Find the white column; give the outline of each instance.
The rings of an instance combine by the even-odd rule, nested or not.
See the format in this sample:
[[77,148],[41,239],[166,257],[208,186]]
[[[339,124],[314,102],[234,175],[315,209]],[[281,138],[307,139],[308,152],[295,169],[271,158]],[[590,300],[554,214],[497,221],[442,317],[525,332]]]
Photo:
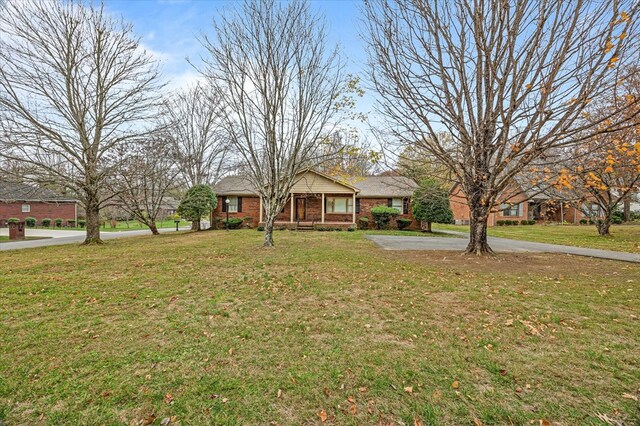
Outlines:
[[290,196],[291,198],[291,205],[290,222],[293,223],[294,221],[294,198],[295,198],[292,193]]
[[356,196],[355,191],[352,196],[352,221],[355,225],[356,221]]
[[322,193],[321,208],[321,223],[324,223],[325,221],[325,193]]
[[263,221],[263,206],[262,197],[259,197],[259,223],[262,223]]

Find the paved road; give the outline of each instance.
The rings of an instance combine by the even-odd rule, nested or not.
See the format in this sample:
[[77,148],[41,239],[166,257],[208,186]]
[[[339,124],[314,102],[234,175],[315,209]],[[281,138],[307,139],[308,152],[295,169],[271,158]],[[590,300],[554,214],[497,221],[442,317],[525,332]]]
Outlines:
[[[516,240],[493,237],[488,237],[489,244],[495,252],[511,253],[526,252],[536,252],[559,253],[615,260],[640,263],[640,254],[593,249]],[[374,242],[385,250],[444,250],[463,251],[468,243],[468,234],[452,231],[445,232],[461,238],[426,237],[420,236],[367,235],[366,238]]]
[[[79,243],[83,242],[85,238],[85,232],[81,231],[51,230],[34,230],[27,229],[27,236],[35,236],[48,237],[47,239],[33,240],[27,240],[19,242],[0,242],[0,251],[14,250],[30,248]],[[150,230],[138,230],[114,232],[101,232],[101,238],[104,240],[144,235],[150,235]],[[165,228],[158,230],[162,233],[176,232],[174,228]],[[7,229],[2,229],[0,235],[7,235]],[[180,228],[183,231],[191,228]]]

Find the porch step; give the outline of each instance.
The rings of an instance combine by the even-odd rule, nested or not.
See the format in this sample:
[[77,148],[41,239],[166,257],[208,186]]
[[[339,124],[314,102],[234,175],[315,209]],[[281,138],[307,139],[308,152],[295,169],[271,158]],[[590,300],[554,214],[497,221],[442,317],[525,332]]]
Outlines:
[[311,225],[300,225],[296,227],[296,231],[313,231],[314,229],[315,228]]

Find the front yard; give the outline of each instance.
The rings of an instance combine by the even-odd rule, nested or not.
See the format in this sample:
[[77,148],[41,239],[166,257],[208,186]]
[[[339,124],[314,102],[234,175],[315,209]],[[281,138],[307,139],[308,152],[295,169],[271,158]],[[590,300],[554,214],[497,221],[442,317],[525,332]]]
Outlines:
[[265,424],[405,425],[516,424],[605,424],[603,418],[637,425],[640,375],[640,269],[634,264],[545,254],[505,255],[480,259],[455,253],[393,252],[378,250],[358,232],[275,232],[276,249],[260,249],[262,234],[253,230],[139,237],[114,241],[100,247],[66,246],[0,253],[0,335],[0,421],[9,425],[118,424],[134,425]]
[[[594,225],[555,225],[532,225],[500,226],[490,227],[488,232],[490,236],[538,242],[582,247],[636,253],[640,253],[640,224],[626,225],[611,225],[611,236],[605,237],[599,236]],[[441,225],[436,224],[433,229],[440,230],[444,229],[465,232],[469,231],[469,226]]]

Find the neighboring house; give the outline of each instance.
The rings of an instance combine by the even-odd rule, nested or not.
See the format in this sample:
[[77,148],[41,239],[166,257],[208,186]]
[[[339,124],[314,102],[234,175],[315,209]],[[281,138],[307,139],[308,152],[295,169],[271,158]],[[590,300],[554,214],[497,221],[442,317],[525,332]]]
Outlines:
[[[499,196],[488,217],[488,226],[495,226],[498,220],[534,220],[538,222],[564,222],[577,224],[582,219],[589,217],[597,217],[601,215],[597,205],[592,205],[574,200],[569,200],[561,193],[552,189],[541,190],[537,188],[526,185],[527,189],[516,181]],[[470,211],[466,197],[460,185],[456,182],[450,191],[450,202],[456,224],[468,224],[470,220]],[[592,212],[586,216],[584,212]]]
[[[311,224],[320,226],[325,225],[347,227],[358,223],[359,218],[366,216],[371,219],[370,209],[380,205],[397,208],[401,213],[399,217],[413,219],[411,211],[411,197],[418,184],[408,178],[396,176],[378,176],[354,177],[345,182],[319,172],[309,170],[298,175],[284,208],[276,219],[276,226],[295,227],[298,223],[307,225]],[[261,200],[252,184],[244,176],[227,176],[212,188],[218,197],[217,207],[211,214],[212,224],[217,219],[224,219],[227,214],[227,198],[229,217],[242,218],[254,227],[263,224],[264,216]],[[419,229],[419,223],[413,222],[410,227]]]
[[72,220],[77,223],[78,209],[78,201],[72,198],[58,194],[51,190],[39,188],[27,184],[10,182],[0,182],[0,226],[6,226],[6,220],[13,217],[23,220],[28,217],[32,217],[36,218],[36,222],[40,225],[42,219],[47,218],[54,220],[57,219],[63,219],[63,221]]
[[173,197],[169,196],[165,196],[162,200],[159,211],[158,218],[167,218],[176,214],[179,205],[179,201]]

